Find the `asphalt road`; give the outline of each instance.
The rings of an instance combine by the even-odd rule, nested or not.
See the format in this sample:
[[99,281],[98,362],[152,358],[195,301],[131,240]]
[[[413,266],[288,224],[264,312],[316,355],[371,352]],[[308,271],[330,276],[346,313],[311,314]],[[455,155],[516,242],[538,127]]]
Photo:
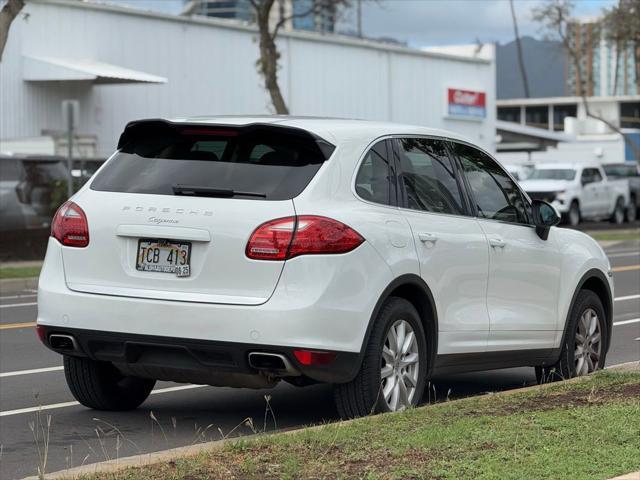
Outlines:
[[[46,472],[73,466],[216,439],[224,435],[251,434],[253,429],[259,431],[289,428],[336,419],[331,387],[324,385],[298,388],[283,384],[269,391],[257,391],[158,383],[154,394],[137,411],[121,413],[96,412],[77,405],[68,390],[61,367],[61,357],[45,349],[37,340],[32,325],[36,317],[35,292],[26,291],[15,293],[0,293],[0,479],[11,479],[36,474],[43,455],[47,451]],[[640,360],[640,243],[618,245],[607,250],[613,266],[616,291],[614,330],[607,365]],[[435,380],[424,400],[451,398],[519,387],[534,382],[533,368],[521,368],[452,376]],[[271,397],[269,403],[274,414],[265,416],[267,401],[265,396]],[[254,426],[247,425],[250,417]]]

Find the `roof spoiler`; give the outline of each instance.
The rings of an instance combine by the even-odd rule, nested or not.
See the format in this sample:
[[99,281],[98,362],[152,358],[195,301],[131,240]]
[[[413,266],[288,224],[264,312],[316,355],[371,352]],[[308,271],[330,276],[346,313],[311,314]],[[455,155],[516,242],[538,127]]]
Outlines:
[[178,135],[194,129],[215,131],[223,135],[232,133],[239,135],[251,133],[258,131],[276,131],[280,133],[286,133],[315,142],[325,161],[332,155],[335,149],[334,145],[313,133],[300,128],[268,123],[254,123],[243,125],[217,124],[197,122],[174,122],[163,119],[144,119],[130,122],[126,125],[124,130],[119,139],[117,147],[119,151],[135,140],[148,135]]

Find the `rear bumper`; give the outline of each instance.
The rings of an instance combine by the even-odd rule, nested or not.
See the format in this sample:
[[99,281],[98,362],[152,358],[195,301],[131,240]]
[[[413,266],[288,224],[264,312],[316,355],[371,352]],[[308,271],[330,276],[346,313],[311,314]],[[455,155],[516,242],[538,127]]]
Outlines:
[[[211,350],[214,358],[218,347],[231,359],[229,365],[221,364],[209,365],[201,360],[212,356],[190,353],[185,357],[195,361],[194,368],[225,369],[246,372],[247,354],[250,350],[272,351],[284,354],[294,363],[291,352],[294,348],[334,352],[339,354],[335,362],[318,371],[306,368],[302,373],[317,381],[350,381],[358,370],[360,354],[370,318],[379,297],[392,279],[391,271],[370,244],[366,242],[351,253],[340,256],[306,256],[288,261],[272,297],[262,305],[231,305],[162,300],[78,292],[70,290],[66,285],[62,257],[62,247],[56,240],[50,240],[38,287],[38,325],[50,332],[79,332],[79,342],[98,336],[115,338],[115,349],[123,350],[124,360],[129,363],[125,339],[140,338],[142,344],[161,339],[160,344],[184,349],[185,345],[205,344],[204,352]],[[85,354],[97,358],[105,353],[86,346]],[[340,365],[343,359],[352,366]]]
[[[268,378],[249,364],[249,353],[255,352],[281,354],[290,362],[297,375],[320,382],[341,383],[351,380],[356,374],[359,367],[359,353],[335,352],[335,358],[327,365],[304,365],[297,361],[292,347],[272,346],[239,343],[207,341],[146,335],[135,335],[39,325],[40,334],[46,346],[57,353],[90,358],[94,360],[111,362],[126,373],[161,380],[229,386],[248,387],[270,387],[273,378],[291,376],[281,373]],[[73,338],[75,349],[56,349],[50,342],[51,335],[65,335]]]

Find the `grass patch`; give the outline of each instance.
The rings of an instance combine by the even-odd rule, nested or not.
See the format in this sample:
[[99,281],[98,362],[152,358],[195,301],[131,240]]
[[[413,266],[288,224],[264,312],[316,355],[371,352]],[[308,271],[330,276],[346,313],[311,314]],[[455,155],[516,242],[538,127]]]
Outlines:
[[283,478],[444,479],[476,478],[485,479],[553,479],[562,478],[603,479],[640,469],[640,373],[616,373],[604,371],[583,381],[554,385],[547,389],[503,395],[489,395],[423,407],[396,414],[380,415],[350,422],[336,423],[292,433],[268,435],[233,441],[200,454],[154,465],[83,477],[91,480],[191,479],[279,479]]
[[593,238],[598,241],[619,241],[640,240],[640,228],[635,230],[609,231],[592,231],[586,232]]
[[24,278],[37,277],[40,275],[41,267],[0,267],[0,279],[7,279]]

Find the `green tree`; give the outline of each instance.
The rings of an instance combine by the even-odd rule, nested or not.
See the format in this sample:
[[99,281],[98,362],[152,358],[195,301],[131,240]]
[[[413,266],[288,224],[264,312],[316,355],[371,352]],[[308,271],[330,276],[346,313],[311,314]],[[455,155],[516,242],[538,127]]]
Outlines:
[[634,56],[636,73],[635,78],[636,86],[636,90],[640,92],[640,0],[619,0],[618,4],[609,9],[605,10],[603,21],[605,35],[605,39],[616,46],[616,57],[614,77],[614,87],[613,94],[616,95],[619,81],[619,70],[620,58],[623,51],[631,50]]

